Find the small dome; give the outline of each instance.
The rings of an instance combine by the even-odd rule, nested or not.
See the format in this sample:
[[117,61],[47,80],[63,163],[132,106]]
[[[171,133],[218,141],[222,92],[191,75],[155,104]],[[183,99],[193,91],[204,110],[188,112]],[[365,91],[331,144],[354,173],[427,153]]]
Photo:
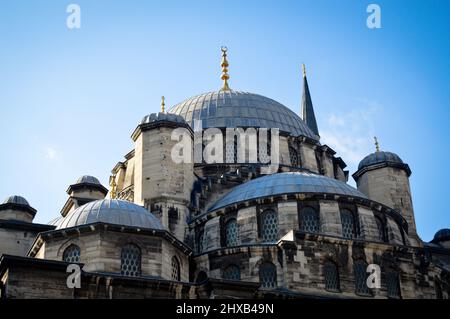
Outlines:
[[400,157],[396,154],[391,152],[382,151],[378,151],[376,152],[371,154],[367,156],[360,162],[358,166],[358,170],[361,170],[363,168],[374,165],[382,163],[403,164],[404,164]]
[[432,242],[437,242],[450,240],[450,229],[446,228],[447,229],[442,229],[440,230],[435,234]]
[[11,196],[10,196],[4,200],[3,204],[15,204],[19,205],[30,206],[27,200],[23,197],[15,195]]
[[163,230],[164,228],[159,219],[143,207],[127,201],[112,199],[104,199],[90,202],[82,206],[67,214],[63,219],[57,220],[53,220],[51,223],[56,226],[56,229],[61,229],[99,222],[103,223],[112,224],[150,229],[156,229]]
[[235,128],[240,127],[269,128],[277,128],[281,131],[296,136],[305,136],[317,141],[318,137],[314,134],[304,121],[294,112],[285,106],[278,102],[269,98],[256,94],[245,92],[230,90],[232,91],[219,91],[205,93],[186,100],[174,106],[169,112],[174,114],[181,115],[192,128],[194,127],[194,120],[202,120],[202,128]]
[[142,119],[141,124],[147,124],[162,121],[173,122],[181,124],[186,124],[186,123],[183,117],[175,114],[158,112],[159,113],[152,113],[146,116]]
[[284,173],[278,173],[260,177],[235,187],[216,202],[208,211],[211,211],[237,203],[253,199],[262,198],[276,195],[298,193],[319,193],[343,195],[367,199],[367,197],[356,189],[341,181],[321,175],[303,172],[288,172]]
[[100,181],[96,178],[92,176],[87,175],[83,175],[85,176],[81,176],[77,181],[76,184],[80,184],[84,183],[93,184],[101,185]]

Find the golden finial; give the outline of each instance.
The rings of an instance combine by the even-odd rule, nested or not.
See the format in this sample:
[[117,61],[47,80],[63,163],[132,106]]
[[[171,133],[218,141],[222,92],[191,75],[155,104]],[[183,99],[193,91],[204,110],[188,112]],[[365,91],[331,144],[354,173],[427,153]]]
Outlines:
[[222,60],[221,64],[222,70],[222,74],[221,78],[223,81],[223,86],[221,90],[226,91],[230,91],[230,89],[228,85],[228,81],[230,77],[229,78],[228,72],[228,68],[229,64],[227,60],[227,47],[223,46],[221,47],[222,55]]
[[111,199],[115,199],[117,196],[117,191],[116,189],[117,185],[115,180],[116,176],[117,175],[111,175],[110,178],[110,183],[109,183],[111,188],[110,193],[110,197]]
[[161,112],[164,113],[165,113],[165,98],[163,95],[161,98]]
[[306,68],[304,63],[302,63],[302,67],[303,77],[306,78]]
[[375,136],[374,138],[376,150],[376,152],[379,152],[380,150],[379,143],[377,137]]

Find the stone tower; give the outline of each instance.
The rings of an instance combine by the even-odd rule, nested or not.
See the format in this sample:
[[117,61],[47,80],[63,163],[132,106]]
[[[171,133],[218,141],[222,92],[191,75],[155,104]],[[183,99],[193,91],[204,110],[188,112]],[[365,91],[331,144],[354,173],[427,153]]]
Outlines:
[[371,199],[391,207],[400,212],[408,224],[408,237],[411,245],[417,245],[421,242],[417,234],[409,178],[411,171],[408,164],[404,163],[399,156],[393,153],[384,151],[379,151],[377,143],[377,151],[367,156],[359,163],[358,170],[352,175],[356,182],[358,190],[365,194]]
[[172,158],[172,151],[179,141],[172,139],[172,133],[175,129],[181,128],[191,140],[193,132],[182,117],[177,115],[160,112],[147,115],[131,136],[135,144],[134,167],[134,200],[136,204],[145,206],[149,210],[160,218],[163,225],[179,239],[184,241],[187,225],[186,220],[189,215],[189,206],[194,179],[192,157],[188,162],[176,163]]

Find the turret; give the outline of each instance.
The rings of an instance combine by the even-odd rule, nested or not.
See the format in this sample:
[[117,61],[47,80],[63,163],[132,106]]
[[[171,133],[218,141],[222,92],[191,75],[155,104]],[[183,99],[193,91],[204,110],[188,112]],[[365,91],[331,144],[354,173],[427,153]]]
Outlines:
[[172,150],[179,141],[172,140],[172,132],[178,128],[184,128],[189,136],[193,132],[181,116],[164,112],[164,99],[160,112],[145,116],[141,123],[136,129],[132,136],[135,145],[134,166],[134,200],[136,204],[144,206],[160,218],[163,225],[179,239],[184,240],[186,233],[186,219],[189,213],[189,205],[193,184],[193,161],[177,163],[172,159]]
[[32,207],[31,207],[26,199],[20,196],[15,195],[7,198],[4,201],[0,206],[0,219],[5,220],[13,220],[20,221],[28,223],[32,223],[32,222],[37,211]]
[[358,170],[352,175],[357,184],[358,190],[365,194],[371,199],[386,205],[400,212],[408,224],[408,236],[412,245],[417,245],[421,242],[417,234],[411,192],[409,180],[411,172],[408,164],[404,163],[397,154],[390,152],[379,150],[378,141],[375,139],[377,151],[367,156],[359,163]]

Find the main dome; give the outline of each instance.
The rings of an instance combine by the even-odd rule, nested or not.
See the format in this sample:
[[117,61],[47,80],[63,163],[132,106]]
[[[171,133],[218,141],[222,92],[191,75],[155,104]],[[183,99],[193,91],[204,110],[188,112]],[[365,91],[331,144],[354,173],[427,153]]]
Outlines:
[[194,120],[202,120],[202,128],[234,128],[238,127],[273,128],[279,128],[281,132],[286,132],[295,136],[305,136],[318,141],[318,138],[298,115],[285,106],[269,98],[256,94],[245,92],[230,90],[232,91],[218,91],[210,92],[198,95],[184,101],[176,105],[170,109],[169,113],[180,115],[185,119],[187,123],[194,127]]
[[57,227],[55,229],[61,229],[99,222],[124,226],[138,227],[142,228],[163,230],[164,228],[158,218],[144,208],[133,203],[127,201],[111,199],[104,199],[90,202],[72,211],[63,218],[57,219],[49,223]]

